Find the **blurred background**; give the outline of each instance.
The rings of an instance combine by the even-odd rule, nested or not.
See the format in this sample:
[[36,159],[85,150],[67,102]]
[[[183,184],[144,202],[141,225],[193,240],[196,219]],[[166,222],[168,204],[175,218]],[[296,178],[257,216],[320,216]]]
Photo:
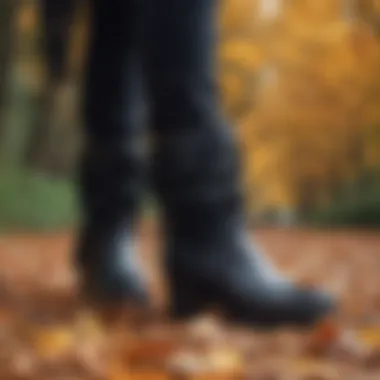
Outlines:
[[[249,210],[254,223],[260,225],[296,225],[380,227],[380,0],[221,0],[220,80],[225,108],[239,134],[244,161]],[[79,109],[82,72],[88,34],[89,9],[86,1],[54,0],[51,17],[44,21],[39,0],[2,0],[0,6],[0,230],[50,230],[72,227],[78,218],[74,183],[77,155],[82,141]],[[147,200],[147,212],[152,203]]]

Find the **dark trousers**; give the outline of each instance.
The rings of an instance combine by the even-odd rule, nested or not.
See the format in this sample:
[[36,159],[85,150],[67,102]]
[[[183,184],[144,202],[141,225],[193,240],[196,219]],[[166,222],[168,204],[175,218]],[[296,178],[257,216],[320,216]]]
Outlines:
[[92,0],[93,12],[91,33],[92,37],[87,64],[85,85],[84,112],[86,134],[89,139],[115,141],[127,139],[141,126],[139,122],[143,93],[144,101],[148,104],[150,119],[149,126],[154,133],[166,133],[174,130],[202,128],[210,124],[217,115],[217,100],[214,74],[215,0],[143,0]]

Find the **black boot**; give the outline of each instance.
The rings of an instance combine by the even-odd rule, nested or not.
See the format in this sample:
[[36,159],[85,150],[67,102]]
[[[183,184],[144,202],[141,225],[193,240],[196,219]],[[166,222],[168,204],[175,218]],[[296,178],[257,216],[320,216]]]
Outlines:
[[139,207],[139,199],[141,195],[142,171],[141,158],[131,149],[120,144],[108,145],[102,142],[101,146],[92,146],[87,148],[83,158],[80,176],[80,183],[84,216],[83,226],[80,232],[77,251],[77,260],[82,276],[84,295],[89,299],[104,302],[132,301],[143,305],[147,304],[147,293],[145,284],[143,280],[134,243],[134,236]]
[[83,207],[84,219],[78,242],[76,256],[86,297],[104,302],[130,300],[143,304],[147,303],[147,294],[138,263],[133,242],[134,229],[144,182],[144,157],[138,145],[140,121],[136,112],[140,105],[139,93],[138,51],[136,41],[136,26],[138,22],[135,0],[93,0],[92,44],[90,52],[86,82],[85,105],[84,109],[86,142],[80,165],[79,182],[81,201]]
[[154,122],[157,136],[156,153],[153,159],[156,186],[163,205],[167,242],[166,253],[168,276],[172,300],[172,312],[175,317],[189,317],[211,306],[216,306],[230,319],[254,325],[264,325],[271,327],[286,324],[301,326],[312,324],[332,311],[333,300],[324,293],[296,286],[278,274],[253,245],[245,229],[239,162],[232,130],[225,125],[218,109],[219,100],[213,75],[215,10],[214,0],[195,0],[183,2],[175,0],[162,0],[153,4],[155,18],[151,20],[152,29],[148,36],[147,64],[155,109]]

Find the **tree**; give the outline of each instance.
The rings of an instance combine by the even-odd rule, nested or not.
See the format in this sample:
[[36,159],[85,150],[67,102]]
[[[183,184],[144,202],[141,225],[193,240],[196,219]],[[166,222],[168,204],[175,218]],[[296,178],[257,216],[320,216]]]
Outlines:
[[222,81],[228,112],[238,121],[247,172],[247,182],[252,191],[254,208],[294,209],[304,213],[317,206],[333,200],[340,188],[357,177],[370,166],[380,165],[380,143],[379,139],[380,117],[379,107],[380,79],[380,41],[375,35],[378,19],[375,7],[378,3],[368,0],[348,1],[334,0],[288,0],[251,3],[244,0],[235,1],[227,0],[224,4],[222,56]]
[[40,35],[38,39],[41,43],[38,47],[44,59],[44,79],[38,95],[37,105],[37,118],[31,126],[31,132],[26,151],[26,162],[29,167],[57,174],[69,174],[72,169],[79,138],[76,129],[77,123],[73,109],[77,85],[73,86],[69,64],[70,51],[72,38],[69,32],[76,16],[76,0],[41,0],[36,10],[39,14],[40,28]]
[[5,132],[4,110],[5,106],[6,96],[8,88],[8,80],[12,51],[12,30],[14,17],[14,11],[17,4],[15,0],[2,0],[0,3],[0,142]]

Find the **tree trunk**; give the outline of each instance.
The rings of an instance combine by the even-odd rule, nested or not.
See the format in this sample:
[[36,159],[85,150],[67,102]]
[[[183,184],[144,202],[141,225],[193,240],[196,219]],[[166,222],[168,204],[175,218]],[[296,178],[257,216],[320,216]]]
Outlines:
[[12,43],[12,36],[13,18],[15,6],[15,0],[1,0],[0,3],[0,141],[3,141],[3,137],[5,133],[5,127],[6,127],[4,118],[5,116],[6,101],[8,88],[8,83],[7,78],[9,74],[9,70],[11,61]]
[[[73,111],[71,102],[67,101],[71,85],[67,67],[69,43],[70,38],[69,33],[70,26],[73,22],[76,2],[72,0],[40,0],[39,7],[42,23],[42,53],[45,58],[46,77],[44,87],[40,93],[36,104],[37,112],[37,117],[33,124],[31,133],[26,152],[25,160],[29,167],[54,174],[65,174],[66,166],[70,166],[69,162],[73,152],[62,152],[66,147],[66,136],[71,134],[71,129],[73,122],[71,116]],[[74,144],[70,143],[70,147]]]

